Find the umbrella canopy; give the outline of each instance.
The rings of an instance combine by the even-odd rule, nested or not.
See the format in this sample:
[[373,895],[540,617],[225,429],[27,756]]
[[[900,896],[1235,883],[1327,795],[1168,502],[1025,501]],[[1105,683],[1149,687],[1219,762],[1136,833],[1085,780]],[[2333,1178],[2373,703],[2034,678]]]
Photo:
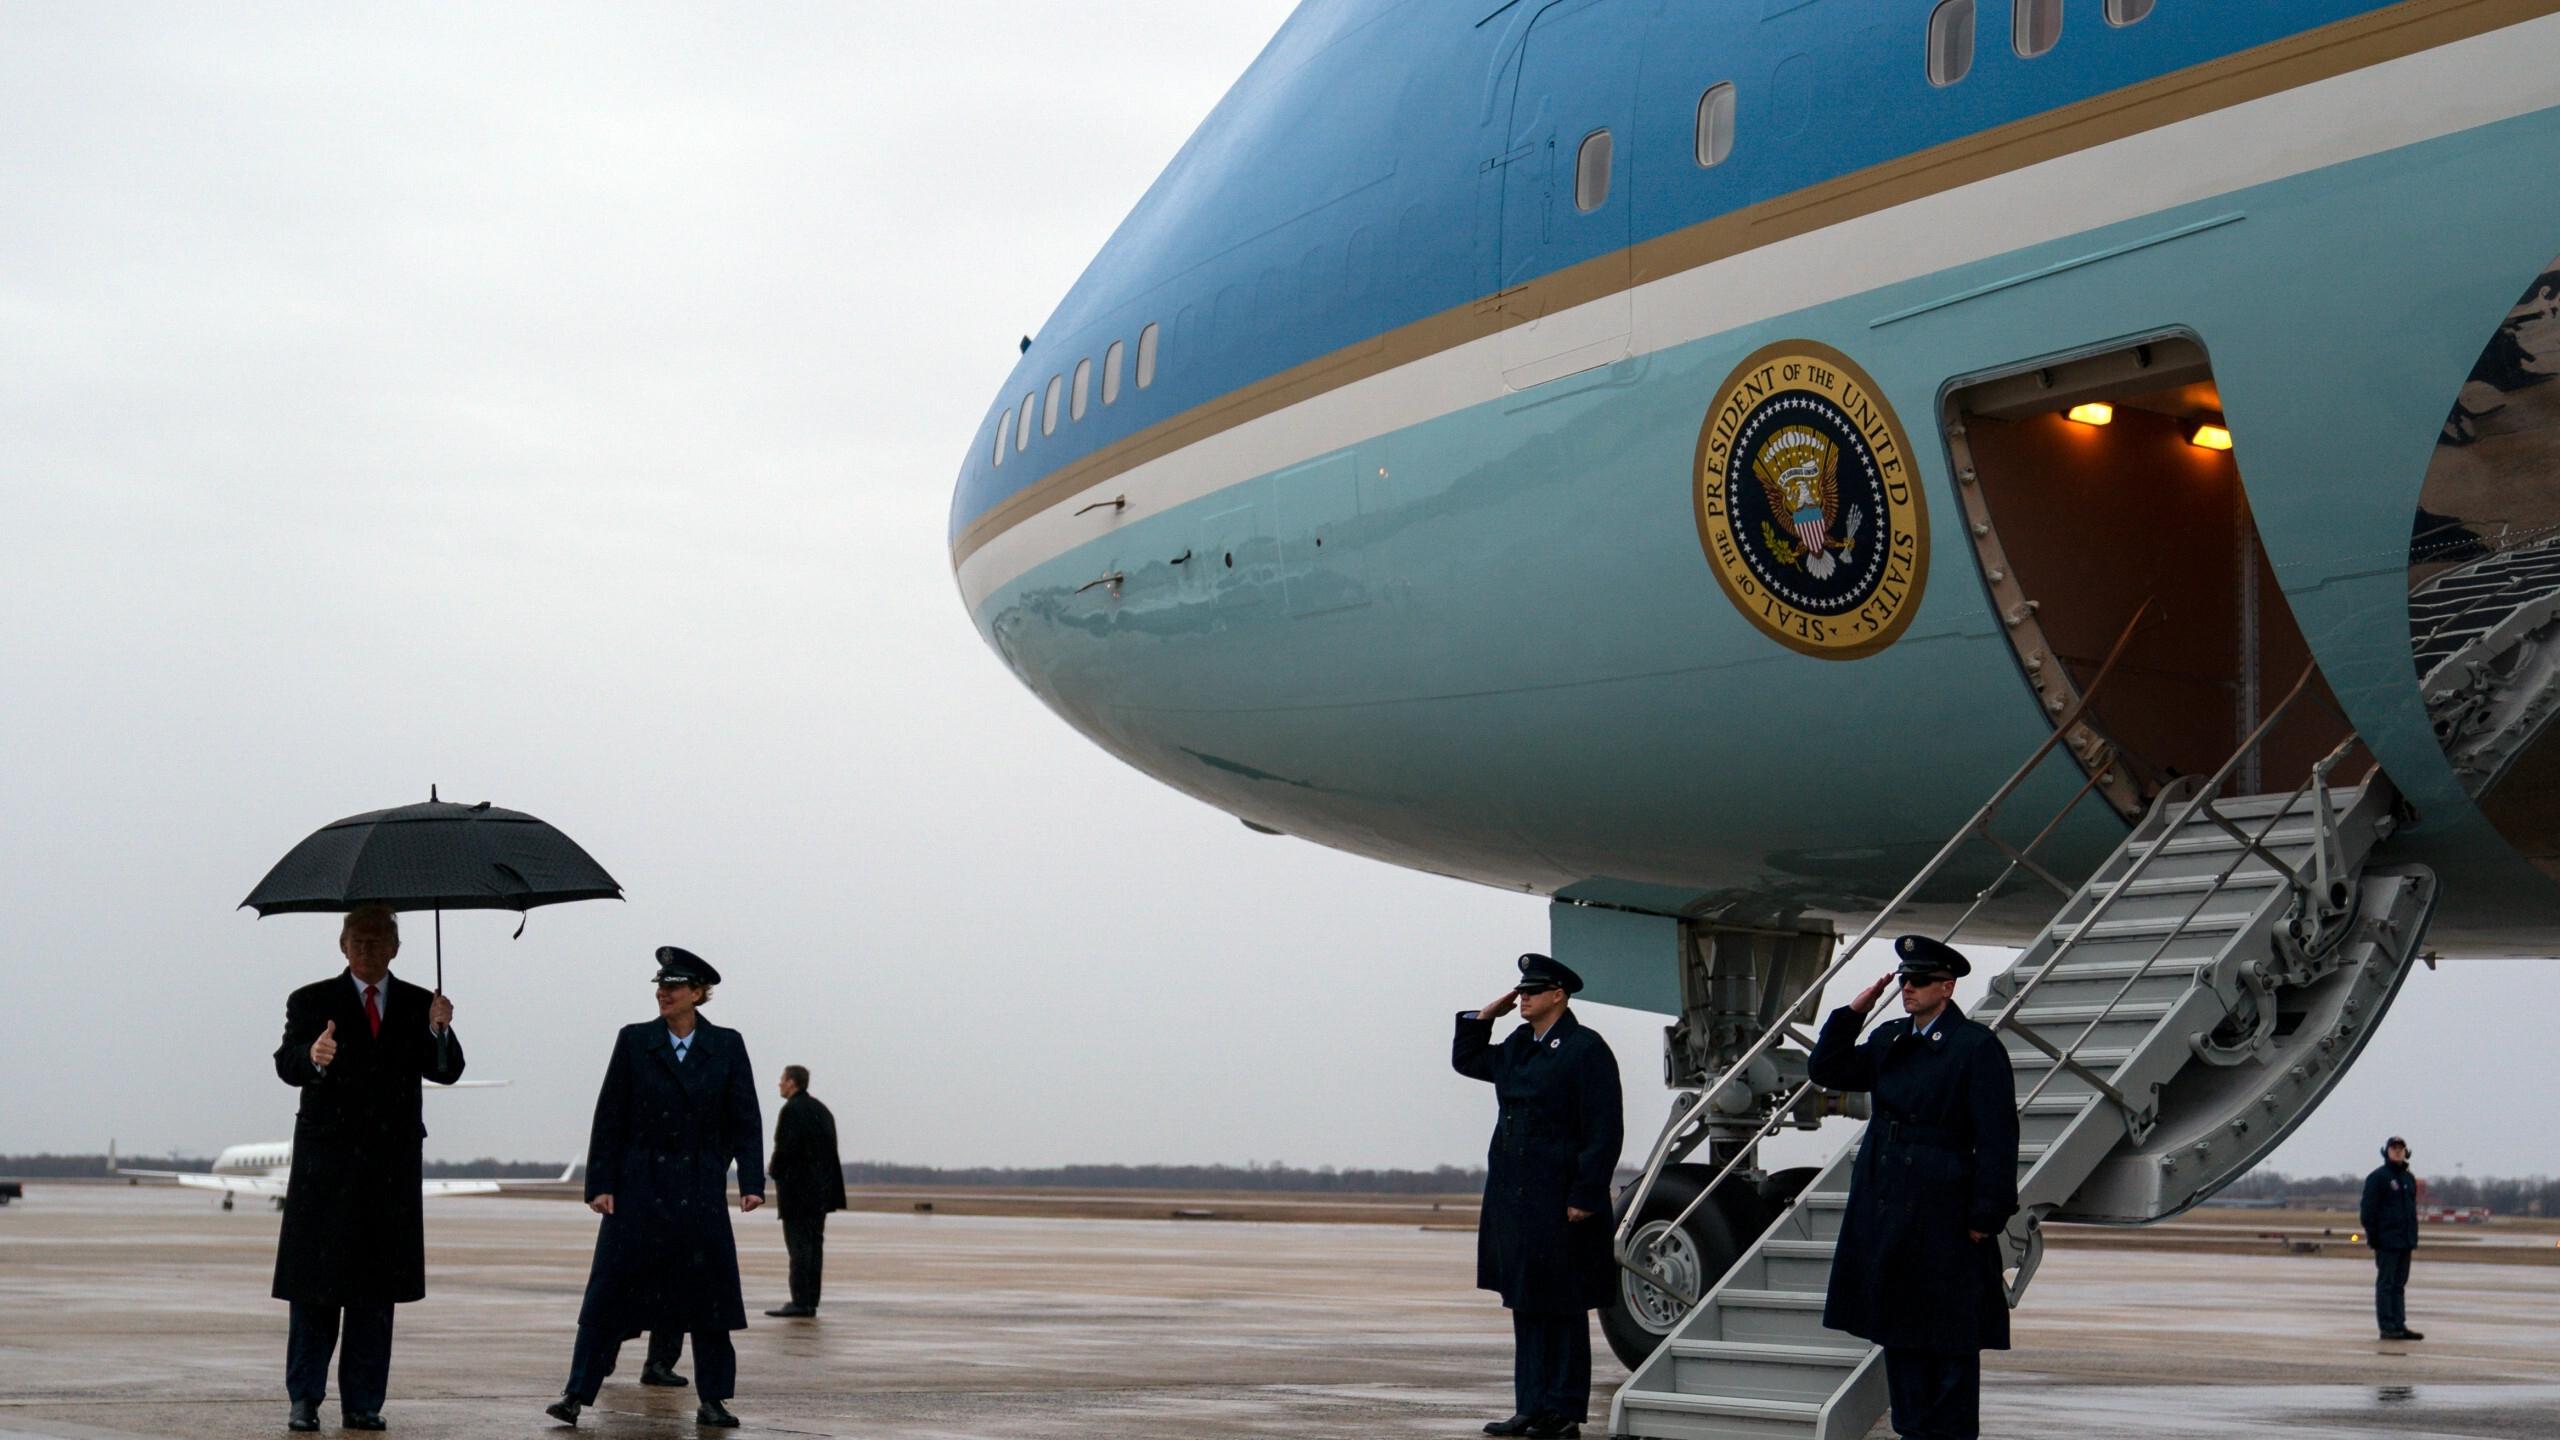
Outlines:
[[433,800],[347,817],[320,829],[284,855],[241,904],[262,916],[301,912],[344,912],[371,904],[398,910],[497,909],[524,911],[542,905],[622,896],[621,886],[577,844],[551,825],[523,812]]

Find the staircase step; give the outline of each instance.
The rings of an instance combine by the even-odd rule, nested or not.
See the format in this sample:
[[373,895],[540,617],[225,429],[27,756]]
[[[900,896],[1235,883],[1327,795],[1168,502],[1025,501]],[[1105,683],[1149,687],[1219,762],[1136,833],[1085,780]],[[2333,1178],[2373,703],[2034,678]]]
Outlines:
[[[2249,847],[2209,821],[2189,826],[2165,844],[2165,853],[2176,855],[2241,851]],[[2318,838],[2317,826],[2307,822],[2297,825],[2281,825],[2261,836],[2255,827],[2244,825],[2239,828],[2256,839],[2259,846],[2283,856],[2296,847],[2306,850]],[[2161,847],[2157,840],[2128,844],[2125,852],[2129,858],[2137,858]],[[2263,862],[2234,873],[2264,872]]]
[[2109,1023],[2156,1022],[2176,1008],[2176,1002],[2167,1000],[2134,1001],[2128,1000],[2109,1005],[2104,1003],[2076,1004],[2061,1003],[2049,1004],[2030,996],[2030,1003],[2013,1017],[2045,1035],[2046,1039],[2058,1039],[2051,1032],[2052,1027],[2067,1024],[2086,1025],[2093,1021],[2103,1020]]
[[2084,926],[2078,922],[2055,925],[2055,935],[2062,940],[2077,937],[2076,944],[2104,941],[2133,939],[2158,940],[2175,934],[2200,935],[2227,935],[2243,929],[2255,915],[2253,911],[2203,913],[2190,919],[2180,915],[2128,919],[2108,918]]
[[[2106,979],[2121,982],[2141,973],[2146,979],[2170,974],[2185,978],[2213,963],[2214,957],[2164,955],[2146,965],[2141,960],[2105,960],[2075,956],[2067,956],[2045,985],[2070,981]],[[2047,967],[2042,964],[2030,967],[2022,963],[2011,971],[2022,983],[2042,973]]]
[[[1821,1402],[1764,1399],[1645,1390],[1628,1390],[1621,1396],[1629,1411],[1641,1409],[1669,1416],[1695,1417],[1703,1421],[1776,1422],[1805,1426],[1801,1433],[1809,1436],[1823,1409]],[[1750,1434],[1786,1434],[1785,1430],[1770,1429],[1744,1432]]]
[[1761,1254],[1778,1257],[1829,1261],[1836,1249],[1832,1242],[1822,1241],[1783,1239],[1770,1239],[1762,1242],[1758,1248]]
[[1720,1334],[1713,1338],[1752,1343],[1819,1344],[1828,1333],[1821,1320],[1826,1296],[1820,1291],[1725,1287],[1717,1292],[1715,1307]]
[[1680,1394],[1764,1401],[1822,1404],[1868,1352],[1866,1344],[1841,1335],[1842,1344],[1787,1344],[1675,1339],[1668,1345],[1673,1388]]

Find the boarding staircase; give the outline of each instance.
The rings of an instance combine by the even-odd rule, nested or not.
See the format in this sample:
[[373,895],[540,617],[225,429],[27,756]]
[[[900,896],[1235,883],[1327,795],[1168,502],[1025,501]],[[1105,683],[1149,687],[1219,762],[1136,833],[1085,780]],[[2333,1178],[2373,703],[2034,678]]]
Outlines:
[[2560,536],[2539,533],[2523,538],[2500,536],[2490,554],[2425,580],[2409,596],[2415,662],[2429,716],[2450,763],[2470,794],[2483,794],[2560,710]]
[[[2258,1162],[2320,1102],[2352,1062],[2415,960],[2436,896],[2426,870],[2378,863],[2376,850],[2396,826],[2396,794],[2376,769],[2353,785],[2332,782],[2354,748],[2341,744],[2292,794],[2222,798],[2219,790],[2275,721],[2273,716],[2217,776],[2169,782],[2124,844],[2065,900],[1974,1016],[1998,1032],[2013,1063],[2020,1114],[2019,1212],[1998,1242],[2013,1307],[2036,1273],[2048,1219],[2138,1225],[2182,1212]],[[1670,1440],[1861,1440],[1888,1407],[1881,1350],[1822,1325],[1824,1296],[1863,1127],[1859,1128],[1616,1393],[1610,1433]],[[1823,974],[1826,981],[1891,917],[1892,905]],[[2044,873],[2027,853],[2011,849],[2013,864]]]

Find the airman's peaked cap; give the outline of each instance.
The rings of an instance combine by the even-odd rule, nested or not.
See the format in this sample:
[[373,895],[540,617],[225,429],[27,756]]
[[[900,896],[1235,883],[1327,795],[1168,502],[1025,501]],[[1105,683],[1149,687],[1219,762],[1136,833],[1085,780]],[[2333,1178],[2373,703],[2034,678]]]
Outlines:
[[1569,967],[1546,955],[1529,952],[1518,957],[1517,963],[1521,978],[1517,989],[1527,992],[1559,987],[1569,994],[1579,993],[1584,987],[1583,979]]
[[708,987],[720,983],[721,977],[716,968],[692,952],[676,946],[662,946],[655,951],[655,958],[659,967],[655,979],[660,982],[670,982]]
[[1958,951],[1942,942],[1923,935],[1907,934],[1894,941],[1900,973],[1912,975],[1945,974],[1960,978],[1967,976],[1972,968],[1969,961]]

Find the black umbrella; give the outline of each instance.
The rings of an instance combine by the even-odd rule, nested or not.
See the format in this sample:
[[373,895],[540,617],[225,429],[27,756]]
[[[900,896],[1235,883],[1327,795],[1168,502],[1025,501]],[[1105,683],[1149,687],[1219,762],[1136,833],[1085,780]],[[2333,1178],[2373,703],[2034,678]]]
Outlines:
[[241,904],[262,916],[302,912],[344,912],[375,904],[397,910],[433,909],[436,913],[437,989],[441,991],[441,911],[445,908],[527,910],[538,906],[582,900],[623,897],[621,887],[583,849],[554,827],[527,813],[440,801],[432,787],[429,802],[351,816],[326,825],[284,855]]

